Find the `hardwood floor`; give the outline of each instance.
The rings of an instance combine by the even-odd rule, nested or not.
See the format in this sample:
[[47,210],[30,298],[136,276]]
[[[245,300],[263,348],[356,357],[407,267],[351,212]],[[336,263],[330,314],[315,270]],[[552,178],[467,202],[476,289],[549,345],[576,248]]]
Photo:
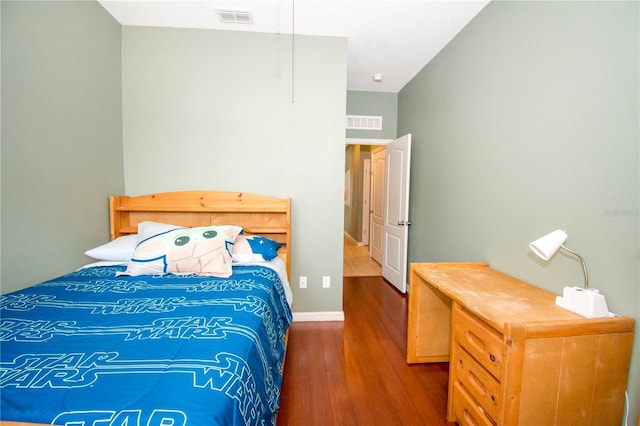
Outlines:
[[354,425],[451,425],[446,420],[448,364],[406,365],[406,298],[380,277],[345,277],[344,282],[345,322],[296,322],[291,326],[281,394],[281,406],[277,421],[277,426]]

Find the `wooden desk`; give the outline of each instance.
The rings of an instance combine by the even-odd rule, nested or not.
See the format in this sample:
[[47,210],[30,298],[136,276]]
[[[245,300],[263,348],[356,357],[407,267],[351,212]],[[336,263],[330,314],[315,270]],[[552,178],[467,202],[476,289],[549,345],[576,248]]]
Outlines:
[[450,361],[449,382],[448,419],[464,425],[555,425],[566,424],[619,425],[622,418],[633,337],[634,318],[620,316],[609,318],[589,319],[554,305],[556,295],[494,270],[484,263],[453,264],[422,263],[410,265],[410,281],[407,354],[407,363]]

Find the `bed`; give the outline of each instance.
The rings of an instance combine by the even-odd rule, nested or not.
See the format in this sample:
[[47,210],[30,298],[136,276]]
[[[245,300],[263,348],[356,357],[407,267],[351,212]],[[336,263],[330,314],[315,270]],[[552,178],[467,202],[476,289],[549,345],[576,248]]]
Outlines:
[[[290,271],[291,199],[243,193],[212,191],[187,191],[136,196],[110,196],[110,235],[112,241],[99,249],[123,245],[134,253],[123,263],[120,246],[115,261],[95,256],[103,260],[44,283],[2,296],[0,307],[0,423],[5,426],[16,424],[98,425],[274,425],[278,407],[288,328],[291,321],[291,293],[287,278]],[[169,238],[177,245],[193,243],[200,236],[216,243],[213,259],[225,259],[228,275],[216,261],[198,260],[198,273],[193,273],[193,261],[172,260],[173,252],[150,256],[145,244],[158,251],[158,241]],[[271,244],[267,251],[262,248],[265,240]]]

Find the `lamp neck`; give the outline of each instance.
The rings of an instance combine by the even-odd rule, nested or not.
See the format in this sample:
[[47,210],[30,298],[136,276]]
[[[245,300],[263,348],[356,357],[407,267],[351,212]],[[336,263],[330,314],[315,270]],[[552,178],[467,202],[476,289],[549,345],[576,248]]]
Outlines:
[[563,245],[560,246],[560,247],[570,253],[578,257],[581,262],[583,270],[584,276],[584,290],[588,290],[589,286],[588,279],[588,275],[587,271],[586,264],[582,256],[576,252],[568,248]]

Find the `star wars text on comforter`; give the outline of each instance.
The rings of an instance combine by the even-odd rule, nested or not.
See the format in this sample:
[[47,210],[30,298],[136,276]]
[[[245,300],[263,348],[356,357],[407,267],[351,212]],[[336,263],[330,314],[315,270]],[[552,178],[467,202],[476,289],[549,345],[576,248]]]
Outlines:
[[106,267],[82,269],[56,279],[0,297],[0,419],[79,426],[127,425],[190,426],[274,424],[278,405],[285,346],[285,335],[291,320],[291,313],[277,272],[263,266],[235,266],[231,278],[216,278],[191,275],[135,276],[115,276],[124,267]]

